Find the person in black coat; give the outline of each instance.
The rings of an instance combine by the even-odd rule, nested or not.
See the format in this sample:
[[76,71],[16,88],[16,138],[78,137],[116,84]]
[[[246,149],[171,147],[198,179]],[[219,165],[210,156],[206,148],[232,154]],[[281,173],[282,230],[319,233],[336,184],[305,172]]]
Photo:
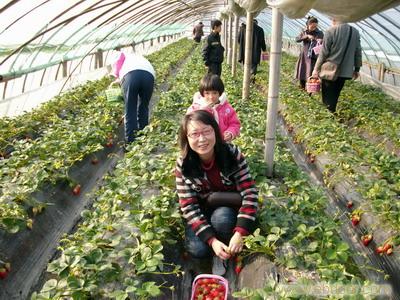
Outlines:
[[219,20],[213,20],[211,23],[212,32],[208,36],[204,47],[202,53],[204,62],[206,67],[208,67],[208,73],[215,74],[221,77],[222,68],[222,64],[224,57],[224,52],[225,50],[221,43],[220,37],[220,33],[222,28],[222,22]]
[[265,52],[266,50],[266,46],[264,33],[263,29],[259,26],[258,27],[258,23],[256,19],[254,19],[253,32],[253,42],[252,57],[252,61],[251,74],[254,75],[257,73],[257,67],[260,63],[261,51]]
[[[253,38],[252,36],[253,44],[252,50],[251,67],[251,75],[256,75],[257,71],[257,67],[260,63],[261,51],[266,51],[266,46],[264,32],[262,28],[258,24],[257,20],[254,19],[253,30]],[[242,22],[239,32],[238,43],[239,41],[239,62],[244,64],[245,54],[245,47],[246,25]]]

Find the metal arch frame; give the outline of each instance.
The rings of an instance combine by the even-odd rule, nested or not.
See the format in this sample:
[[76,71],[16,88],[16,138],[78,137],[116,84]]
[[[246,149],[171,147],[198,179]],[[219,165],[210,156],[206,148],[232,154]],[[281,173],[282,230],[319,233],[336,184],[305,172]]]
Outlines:
[[[153,7],[163,7],[162,13],[166,10],[174,11],[178,11],[178,16],[182,17],[183,23],[193,19],[195,15],[205,15],[215,10],[216,7],[225,5],[220,1],[198,1],[192,0],[188,1],[178,0],[173,1],[154,1],[156,6],[146,6],[141,10],[135,11],[130,8],[130,12],[134,12],[139,14],[152,9],[151,17],[147,16],[139,20],[149,19],[153,16],[159,16],[161,13]],[[60,28],[50,38],[46,38],[46,42],[51,40],[54,35],[71,22],[89,12],[101,8],[96,6],[103,3],[102,7],[110,5],[117,4],[115,7],[96,16],[87,23],[89,24],[93,23],[100,18],[116,9],[119,6],[128,2],[122,0],[105,2],[105,0],[101,0],[89,6],[86,10],[50,27],[46,26],[33,37],[22,45],[17,50],[12,52],[2,63],[32,41],[42,36],[46,33],[58,27]],[[377,41],[371,34],[364,30],[363,26],[374,29],[371,24],[378,21],[373,16],[364,20],[354,24],[363,31],[364,37],[362,37],[363,41],[370,46],[372,51],[377,48],[381,50],[384,54],[391,67],[391,61],[384,50]],[[126,29],[120,27],[118,31],[114,31],[106,37],[112,37],[129,31],[127,24],[137,18],[131,17],[127,17],[128,22],[124,22]],[[122,11],[117,14],[100,23],[99,27],[122,18],[128,14]],[[135,35],[136,36],[150,28],[153,30],[148,32],[147,36],[156,31],[162,26],[154,26],[154,23],[143,26]],[[70,10],[74,7],[85,2],[82,0],[68,7],[60,14],[51,20],[50,24],[59,18],[66,12]],[[20,16],[11,24],[7,28],[28,14],[50,0],[46,0]],[[296,28],[296,23],[300,23],[299,19],[293,21],[285,17],[286,25],[292,29]],[[79,41],[90,41],[90,37],[102,29],[100,28],[81,37]],[[390,17],[382,13],[378,13],[378,15],[398,28]],[[325,23],[326,16],[312,9],[312,14],[320,16],[321,23]],[[20,1],[14,0],[2,7],[0,11],[3,11]],[[399,53],[398,48],[392,41],[383,36],[396,52]],[[399,39],[392,31],[381,27],[398,41]],[[31,62],[31,66],[42,48],[38,48]],[[173,21],[177,21],[176,15],[171,14],[167,19]],[[73,52],[74,45],[64,52],[66,53]],[[155,20],[166,19],[163,14]],[[134,4],[143,6],[143,1],[139,1]],[[66,42],[71,39],[74,34],[72,34],[64,41]],[[14,64],[21,53],[18,53],[13,63]],[[400,12],[398,7],[394,7],[395,12]],[[381,59],[374,54],[378,63]],[[285,34],[290,35],[287,30]],[[184,12],[189,10],[189,14]],[[147,0],[146,4],[151,3]],[[268,17],[268,13],[264,14]],[[374,42],[376,46],[372,46]]]
[[[53,26],[49,27],[45,27],[41,30],[32,38],[27,41],[21,45],[5,58],[1,63],[3,63],[24,47],[34,40],[38,38],[48,32],[58,27],[63,27],[65,26],[77,18],[82,16],[82,15],[87,12],[91,10],[89,9],[104,1],[102,0],[88,7],[85,12],[75,15]],[[50,23],[54,21],[65,13],[73,8],[78,5],[85,1],[82,0],[72,6],[71,6],[66,9],[60,14],[51,20]],[[211,8],[215,8],[215,3],[210,1],[206,2],[211,4],[207,5]],[[110,6],[111,4],[121,2],[122,5],[125,1],[117,1],[105,4]],[[60,29],[45,41],[51,41],[51,39]],[[176,2],[171,2],[166,4],[178,4],[182,2],[174,1]],[[18,54],[12,65],[12,67],[17,60],[19,55]],[[90,22],[94,22],[93,21],[100,16],[95,17],[97,18],[91,20]],[[204,6],[198,5],[198,7],[204,8]],[[157,2],[157,4],[162,3],[166,3],[164,2]],[[35,52],[39,53],[40,49]],[[185,5],[189,5],[186,2]],[[33,63],[35,59],[33,59],[32,62]],[[34,8],[36,9],[38,7],[38,6]],[[46,28],[48,29],[43,29]]]
[[[72,74],[82,62],[83,60],[86,56],[84,56],[74,69],[71,71],[67,79],[61,88],[60,93],[64,88],[66,83],[71,76]],[[162,23],[160,24],[163,24],[163,22],[169,22],[171,18],[172,17],[168,17],[166,20],[162,20]],[[180,18],[178,14],[178,18],[171,19],[174,20],[180,20]],[[97,47],[98,44],[94,46],[91,50],[92,50],[96,47]],[[107,36],[106,35],[103,39],[103,40],[107,38]],[[166,23],[164,24],[169,24],[167,23]],[[100,40],[99,44],[101,42]],[[128,22],[127,20],[126,23]],[[182,12],[184,12],[183,10]]]
[[[20,16],[3,29],[0,33],[1,34],[3,33],[12,26],[27,15],[33,11],[51,0],[45,0],[44,2],[36,6],[27,12]],[[0,14],[2,11],[3,10],[0,10]],[[18,1],[20,0],[16,0]]]
[[[42,30],[48,26],[46,26],[41,29],[38,34],[37,34],[33,37],[29,39],[14,50],[4,59],[0,62],[0,65],[4,63],[6,61],[16,53],[23,49],[24,47],[28,45],[33,41],[42,36],[46,33],[64,24],[64,23],[68,23],[67,24],[77,17],[78,16],[73,16],[47,29]],[[59,15],[54,18],[51,22],[55,20],[62,15],[62,14],[67,12],[74,7],[79,4],[83,2],[84,2],[84,0],[80,0],[77,4],[75,4],[62,12],[63,13]]]
[[[67,25],[65,24],[61,25],[60,26],[52,35],[50,35],[44,43],[42,47],[43,48],[46,42],[47,43],[49,41],[59,32]],[[39,54],[40,50],[35,52],[35,56],[33,58],[29,67],[31,67],[34,62],[36,58]],[[55,50],[50,58],[50,60],[56,55],[56,51],[64,44],[60,44]],[[82,1],[67,9],[69,10],[64,11],[63,13],[70,10],[71,9],[79,4],[83,3],[83,1]],[[104,0],[101,0],[95,4],[100,3]],[[92,11],[90,10],[88,12],[84,12],[81,14],[87,13]],[[61,13],[60,15],[55,18],[55,19],[62,15]],[[90,7],[86,9],[85,10],[92,8]],[[68,39],[63,42],[63,43],[67,41]],[[73,32],[76,33],[76,32],[77,31]],[[79,16],[81,15],[80,13]]]

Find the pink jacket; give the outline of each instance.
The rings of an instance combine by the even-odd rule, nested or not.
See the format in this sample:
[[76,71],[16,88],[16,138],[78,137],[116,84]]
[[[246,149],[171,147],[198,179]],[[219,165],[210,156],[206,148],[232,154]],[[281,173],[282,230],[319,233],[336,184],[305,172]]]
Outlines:
[[193,97],[193,101],[192,105],[188,108],[187,113],[189,113],[195,110],[204,109],[211,111],[219,125],[222,138],[225,132],[231,132],[233,139],[240,135],[240,128],[241,124],[234,109],[229,103],[225,93],[222,94],[219,99],[219,103],[212,106],[213,107],[209,106],[205,99],[201,95],[199,92],[196,92]]

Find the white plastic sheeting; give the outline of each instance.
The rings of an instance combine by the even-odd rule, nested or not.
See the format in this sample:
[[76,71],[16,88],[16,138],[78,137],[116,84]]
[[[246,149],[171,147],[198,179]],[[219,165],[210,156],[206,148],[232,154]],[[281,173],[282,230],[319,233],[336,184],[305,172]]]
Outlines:
[[246,14],[246,10],[238,5],[234,0],[228,0],[228,7],[231,12],[238,16],[245,16]]
[[279,9],[281,13],[290,18],[300,18],[305,16],[313,7],[315,10],[344,22],[353,22],[358,21],[374,14],[393,7],[400,4],[400,0],[350,0],[304,0],[267,0],[268,5]]
[[267,4],[265,0],[234,0],[240,7],[244,8],[247,12],[254,13],[259,12],[267,7]]

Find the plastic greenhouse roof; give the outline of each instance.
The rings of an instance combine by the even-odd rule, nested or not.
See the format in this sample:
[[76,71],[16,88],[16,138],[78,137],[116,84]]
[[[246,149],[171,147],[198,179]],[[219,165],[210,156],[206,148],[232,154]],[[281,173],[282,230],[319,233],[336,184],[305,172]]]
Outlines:
[[[27,0],[0,0],[0,74],[5,77],[14,77],[71,59],[82,57],[99,49],[108,50],[120,45],[134,44],[160,36],[184,32],[199,20],[207,20],[214,17],[227,1],[219,0],[81,0],[68,1],[52,0],[31,1]],[[359,29],[362,39],[363,59],[375,63],[383,63],[390,68],[400,68],[400,5],[353,23]],[[293,39],[305,25],[305,19],[291,19],[285,16],[283,33],[285,38]],[[265,8],[257,18],[261,26],[269,33],[271,28],[271,9]],[[308,13],[318,17],[321,30],[326,30],[330,23],[328,16],[313,9]],[[315,3],[319,1],[299,1],[295,3]],[[399,3],[399,1],[386,1],[381,2]],[[286,0],[280,2],[291,2]]]

